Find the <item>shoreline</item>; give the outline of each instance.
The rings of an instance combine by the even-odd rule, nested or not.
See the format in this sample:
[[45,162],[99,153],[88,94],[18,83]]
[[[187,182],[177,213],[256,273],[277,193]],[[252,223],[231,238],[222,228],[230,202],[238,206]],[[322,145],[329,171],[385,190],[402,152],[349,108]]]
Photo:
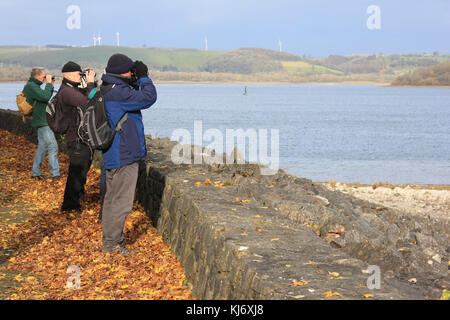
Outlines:
[[[258,82],[252,81],[244,82],[246,81],[189,81],[167,80],[153,80],[155,84],[231,84],[254,85],[311,85],[371,85],[388,86],[388,83],[384,83],[365,81],[355,81],[333,82],[293,82],[285,81],[287,82],[267,81],[262,81]],[[10,83],[13,84],[17,84],[26,83],[28,80],[14,81],[10,81],[0,80],[0,84],[6,84]],[[60,84],[61,82],[57,80],[56,84]]]
[[356,198],[378,204],[380,209],[386,207],[400,211],[409,215],[421,217],[433,217],[447,222],[450,221],[450,185],[393,185],[380,183],[371,185],[353,184],[340,183],[332,181],[327,183],[321,183],[321,185],[332,191],[339,191],[345,194],[356,197]]
[[386,86],[388,87],[392,87],[401,88],[401,87],[408,88],[450,88],[450,86],[444,86],[446,85],[441,86],[437,85],[430,86],[416,85],[418,86],[412,85],[392,85],[390,84]]
[[[154,84],[161,84],[168,85],[166,84],[189,85],[195,84],[202,85],[208,85],[212,84],[223,85],[231,85],[235,84],[244,85],[309,85],[327,85],[331,86],[344,85],[370,85],[382,87],[401,88],[450,88],[450,86],[424,86],[404,85],[400,86],[398,85],[392,85],[389,83],[378,82],[364,81],[354,81],[332,82],[291,82],[263,81],[259,82],[251,81],[247,82],[241,81],[188,81],[166,80],[154,80]],[[17,81],[10,81],[0,80],[0,84],[24,84],[28,81],[25,80]],[[60,82],[56,82],[56,84],[60,84]]]
[[362,187],[372,187],[374,190],[379,187],[384,187],[393,189],[398,188],[409,188],[413,189],[442,190],[446,190],[450,191],[450,184],[393,184],[381,182],[377,182],[370,184],[357,183],[353,183],[341,182],[332,180],[330,181],[313,181],[314,184],[327,185],[339,184],[343,186],[351,187],[355,188]]

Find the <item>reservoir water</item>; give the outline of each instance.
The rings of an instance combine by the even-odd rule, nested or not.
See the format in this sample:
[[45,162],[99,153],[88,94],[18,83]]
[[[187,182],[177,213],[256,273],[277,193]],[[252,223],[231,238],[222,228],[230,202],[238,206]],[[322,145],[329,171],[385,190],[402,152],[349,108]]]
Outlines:
[[[279,129],[279,145],[280,167],[293,174],[317,181],[327,181],[333,179],[337,181],[371,183],[388,180],[393,183],[450,184],[450,88],[402,88],[365,85],[247,85],[247,94],[243,95],[245,85],[207,84],[157,84],[158,102],[143,113],[146,134],[171,137],[175,129],[187,129],[194,137],[194,120],[202,121],[203,133],[209,129],[219,129],[225,135],[226,129],[268,129],[270,139],[270,129]],[[21,90],[24,84],[0,84],[0,108],[16,110],[15,97]]]

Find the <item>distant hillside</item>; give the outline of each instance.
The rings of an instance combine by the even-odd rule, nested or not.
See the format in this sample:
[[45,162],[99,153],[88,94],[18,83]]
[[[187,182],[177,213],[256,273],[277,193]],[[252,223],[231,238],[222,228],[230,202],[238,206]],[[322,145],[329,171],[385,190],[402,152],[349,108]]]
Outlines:
[[105,68],[108,59],[112,54],[120,52],[129,56],[135,60],[141,60],[150,65],[153,69],[161,71],[196,71],[207,61],[216,56],[225,53],[221,51],[208,51],[193,49],[174,49],[152,48],[141,48],[106,46],[98,46],[96,47],[56,48],[12,48],[4,49],[0,48],[0,63],[22,67],[42,66],[51,69],[60,69],[63,64],[69,60],[75,61],[83,66],[91,66],[99,68]]
[[52,45],[45,48],[28,47],[24,46],[18,47],[6,46],[0,47],[0,81],[23,81],[28,77],[29,69],[34,66],[43,66],[58,76],[63,64],[70,60],[76,61],[84,67],[90,66],[95,68],[101,72],[106,66],[108,58],[113,54],[118,52],[123,53],[136,60],[141,60],[150,66],[152,74],[165,81],[188,82],[197,82],[201,81],[212,82],[255,82],[262,81],[267,82],[300,83],[311,82],[326,83],[330,82],[391,83],[396,76],[407,73],[411,73],[422,67],[433,66],[450,59],[450,55],[429,54],[357,55],[331,55],[326,58],[313,58],[289,53],[257,48],[243,48],[230,51],[208,51],[197,49],[143,48],[106,46],[88,47],[60,47]]
[[213,58],[208,61],[202,66],[200,71],[219,73],[230,73],[247,74],[258,73],[277,72],[283,70],[283,66],[282,61],[298,61],[302,60],[300,56],[288,53],[283,53],[265,49],[257,49],[246,48],[242,49],[239,49],[224,53]]
[[338,55],[331,55],[327,58],[323,59],[319,58],[307,59],[307,60],[318,64],[324,66],[338,70],[345,73],[355,74],[372,73],[379,73],[395,75],[415,70],[421,67],[431,66],[445,61],[450,59],[450,55],[428,54],[396,54],[386,55],[382,54],[374,55],[359,55],[355,54],[346,56]]
[[393,86],[450,86],[450,60],[445,62],[429,67],[419,69],[411,74],[402,75],[396,78],[392,83]]

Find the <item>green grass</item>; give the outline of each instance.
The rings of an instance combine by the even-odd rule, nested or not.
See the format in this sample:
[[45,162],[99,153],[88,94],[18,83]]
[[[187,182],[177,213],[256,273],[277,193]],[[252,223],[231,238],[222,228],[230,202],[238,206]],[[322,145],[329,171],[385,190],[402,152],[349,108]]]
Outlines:
[[292,71],[311,72],[322,73],[339,74],[343,74],[343,72],[338,70],[335,70],[324,66],[318,65],[314,65],[304,61],[281,61],[283,68],[287,71]]
[[195,71],[208,60],[224,53],[224,51],[207,51],[192,49],[174,49],[152,48],[141,48],[106,46],[100,46],[98,47],[93,47],[54,49],[43,48],[39,49],[35,48],[0,48],[0,61],[6,64],[19,64],[26,67],[41,66],[51,69],[58,69],[66,62],[70,60],[74,61],[84,66],[105,67],[108,59],[113,54],[118,53],[122,53],[127,55],[134,60],[141,60],[154,67],[161,68],[166,66],[170,66],[182,71]]

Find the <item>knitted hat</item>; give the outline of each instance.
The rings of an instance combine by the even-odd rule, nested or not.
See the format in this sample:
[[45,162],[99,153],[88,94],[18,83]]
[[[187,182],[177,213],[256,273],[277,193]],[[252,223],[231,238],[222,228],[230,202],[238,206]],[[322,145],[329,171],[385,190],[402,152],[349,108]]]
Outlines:
[[122,74],[127,72],[130,71],[133,66],[134,62],[128,57],[126,55],[120,54],[113,54],[109,59],[107,64],[106,71],[108,73],[118,74]]
[[75,72],[77,71],[82,72],[81,66],[74,62],[70,61],[63,66],[63,67],[61,71],[62,73],[69,72]]

